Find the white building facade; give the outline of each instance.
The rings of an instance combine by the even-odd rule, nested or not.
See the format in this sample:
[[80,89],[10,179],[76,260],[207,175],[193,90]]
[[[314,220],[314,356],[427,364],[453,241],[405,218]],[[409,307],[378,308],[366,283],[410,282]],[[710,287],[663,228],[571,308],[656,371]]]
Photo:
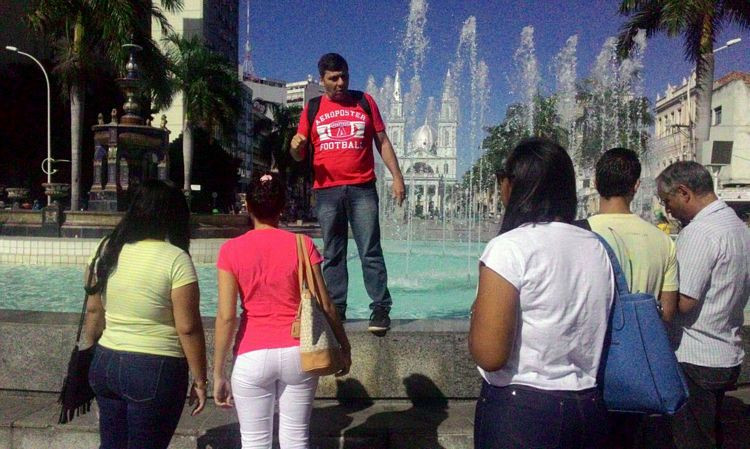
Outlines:
[[[419,215],[428,216],[441,215],[445,207],[450,207],[448,192],[457,184],[457,154],[458,100],[452,89],[450,79],[446,82],[441,98],[440,109],[435,130],[429,123],[417,128],[411,136],[407,136],[406,124],[401,93],[400,76],[397,72],[394,82],[394,92],[388,116],[387,133],[395,150],[407,189],[407,200],[410,208]],[[389,190],[392,183],[392,177],[389,171],[385,170],[383,175]]]
[[289,107],[298,107],[303,108],[308,103],[310,99],[321,96],[326,92],[320,82],[313,79],[312,75],[308,75],[307,79],[302,81],[286,83],[286,105]]
[[746,219],[750,209],[750,73],[733,71],[715,81],[713,89],[710,137],[700,148],[696,148],[693,129],[695,123],[696,97],[694,75],[677,87],[668,86],[664,98],[658,97],[655,106],[655,123],[653,147],[649,161],[654,176],[671,163],[681,160],[694,160],[708,167],[716,179],[717,194],[735,208],[741,218]]

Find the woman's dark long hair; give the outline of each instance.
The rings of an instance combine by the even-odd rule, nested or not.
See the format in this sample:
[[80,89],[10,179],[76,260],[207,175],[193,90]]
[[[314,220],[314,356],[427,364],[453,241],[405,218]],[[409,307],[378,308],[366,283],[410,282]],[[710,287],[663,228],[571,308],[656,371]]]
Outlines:
[[172,244],[188,252],[190,240],[190,211],[183,193],[177,188],[162,181],[154,180],[146,180],[139,186],[125,215],[109,236],[103,240],[93,262],[96,268],[96,278],[94,284],[86,287],[88,294],[94,294],[104,291],[109,276],[116,266],[123,246],[128,243],[133,243],[147,239],[167,240]]
[[279,172],[273,171],[268,171],[254,175],[249,184],[246,198],[250,211],[257,219],[264,220],[276,218],[281,214],[286,204],[286,183],[283,177]]
[[527,223],[540,223],[556,221],[571,223],[575,218],[577,202],[575,187],[575,175],[572,161],[564,148],[550,140],[539,138],[530,138],[522,141],[515,147],[506,161],[502,176],[510,179],[512,186],[511,193],[499,234],[507,232]]

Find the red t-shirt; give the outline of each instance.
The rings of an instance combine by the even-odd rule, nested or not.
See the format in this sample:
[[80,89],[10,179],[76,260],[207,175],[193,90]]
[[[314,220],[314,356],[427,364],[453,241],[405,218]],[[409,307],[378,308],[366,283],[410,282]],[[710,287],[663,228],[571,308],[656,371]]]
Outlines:
[[302,112],[297,133],[310,137],[314,150],[313,168],[315,177],[314,184],[315,189],[344,185],[361,184],[375,179],[373,145],[373,139],[376,133],[384,131],[385,127],[377,105],[369,94],[363,94],[370,106],[371,117],[363,110],[356,100],[352,98],[345,102],[335,102],[325,95],[321,97],[320,107],[310,134],[308,134],[307,105]]
[[[298,266],[295,234],[279,229],[261,229],[251,231],[225,242],[220,249],[216,265],[218,269],[232,273],[238,282],[242,313],[234,348],[235,355],[255,350],[299,346],[299,340],[291,337],[291,328],[297,312],[300,300],[297,270]],[[307,246],[311,265],[318,264],[323,260],[311,239],[305,235],[303,240]]]

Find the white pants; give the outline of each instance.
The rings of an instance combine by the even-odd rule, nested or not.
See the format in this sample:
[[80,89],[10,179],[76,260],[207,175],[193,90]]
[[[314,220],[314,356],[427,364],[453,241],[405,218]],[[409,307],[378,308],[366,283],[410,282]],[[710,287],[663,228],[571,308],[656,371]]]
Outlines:
[[279,414],[279,441],[281,449],[309,449],[309,425],[313,401],[319,378],[301,371],[299,347],[284,348],[255,350],[239,355],[235,362],[231,379],[232,391],[238,415],[243,449],[268,449],[272,448],[273,418],[277,399]]

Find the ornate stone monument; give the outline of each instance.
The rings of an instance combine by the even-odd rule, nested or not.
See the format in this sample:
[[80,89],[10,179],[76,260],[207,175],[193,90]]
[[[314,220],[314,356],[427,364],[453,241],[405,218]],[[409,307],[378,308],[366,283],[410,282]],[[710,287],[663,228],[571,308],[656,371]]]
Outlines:
[[138,66],[135,59],[135,52],[142,50],[140,46],[127,43],[124,47],[130,51],[129,61],[126,66],[126,77],[115,80],[126,95],[127,100],[123,107],[124,115],[118,119],[117,109],[112,109],[109,123],[105,123],[103,115],[99,113],[98,124],[93,126],[95,146],[95,153],[93,163],[93,181],[90,193],[88,211],[121,211],[127,207],[129,192],[142,181],[149,179],[167,180],[169,176],[169,158],[167,149],[169,132],[166,128],[166,121],[163,116],[160,128],[152,127],[140,114],[140,105],[135,101],[141,88],[141,83]]

